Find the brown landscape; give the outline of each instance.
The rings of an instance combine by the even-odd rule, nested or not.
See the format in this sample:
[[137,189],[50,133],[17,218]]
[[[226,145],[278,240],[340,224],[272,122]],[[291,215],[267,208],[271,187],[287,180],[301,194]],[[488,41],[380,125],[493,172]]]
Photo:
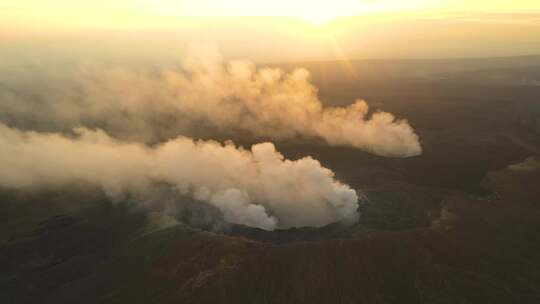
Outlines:
[[[274,140],[275,147],[288,159],[294,160],[309,155],[334,172],[337,179],[356,190],[360,198],[358,222],[352,225],[335,223],[321,227],[302,227],[269,231],[224,221],[220,211],[209,206],[201,207],[187,198],[177,198],[184,209],[167,215],[140,207],[129,196],[115,202],[98,186],[85,183],[27,189],[0,188],[0,303],[373,303],[540,303],[540,94],[540,56],[525,56],[484,59],[393,60],[338,61],[267,64],[289,70],[297,66],[308,69],[324,106],[347,106],[357,98],[368,101],[372,113],[382,109],[407,120],[419,136],[423,151],[422,155],[406,158],[381,157],[351,147],[331,146],[316,138],[299,137]],[[245,147],[267,140],[266,136],[244,136],[211,129],[196,132],[211,133],[214,140],[229,139]],[[27,122],[3,115],[2,122],[23,129]],[[14,90],[7,84],[0,83],[0,90]]]

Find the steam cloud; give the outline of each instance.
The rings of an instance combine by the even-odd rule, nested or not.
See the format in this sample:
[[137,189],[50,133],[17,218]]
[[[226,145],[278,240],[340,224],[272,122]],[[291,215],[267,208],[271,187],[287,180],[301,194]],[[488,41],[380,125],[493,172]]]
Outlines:
[[213,141],[197,141],[184,137],[178,137],[154,147],[149,147],[140,143],[118,141],[100,130],[95,131],[84,128],[74,129],[75,137],[70,137],[57,133],[40,133],[32,131],[22,131],[0,124],[0,186],[19,188],[68,184],[74,181],[80,181],[99,184],[110,197],[118,197],[126,193],[145,192],[156,184],[168,184],[179,196],[189,196],[195,200],[208,203],[220,209],[226,221],[271,230],[278,228],[309,226],[322,226],[339,221],[356,221],[359,196],[350,187],[335,180],[333,172],[321,166],[319,162],[309,157],[293,161],[285,159],[270,142],[254,145],[249,152],[228,142],[224,145]]
[[194,45],[188,51],[181,68],[150,70],[142,70],[122,68],[103,69],[87,66],[71,73],[53,73],[43,77],[17,71],[0,76],[0,120],[11,126],[32,129],[38,126],[47,131],[65,131],[80,125],[103,129],[116,138],[149,143],[158,142],[181,135],[194,135],[203,125],[226,132],[248,134],[258,137],[281,139],[289,139],[297,137],[319,138],[331,145],[350,146],[378,155],[392,157],[408,157],[422,154],[418,137],[406,120],[397,120],[391,113],[377,112],[370,116],[367,104],[360,100],[347,107],[330,107],[324,108],[317,95],[317,89],[310,82],[308,71],[301,69],[286,73],[279,69],[265,68],[258,69],[251,62],[239,61],[225,63],[217,50],[208,46]]
[[391,113],[379,112],[370,114],[367,104],[360,100],[347,107],[323,107],[308,72],[302,68],[286,74],[281,69],[258,68],[252,63],[243,61],[225,62],[214,48],[195,44],[187,53],[181,67],[166,69],[105,68],[83,65],[74,70],[51,69],[41,70],[30,67],[5,69],[0,78],[0,186],[18,188],[69,184],[76,181],[98,184],[113,199],[128,194],[140,197],[155,197],[141,205],[161,200],[159,188],[165,186],[175,196],[209,204],[219,209],[226,221],[269,230],[308,226],[321,226],[340,221],[354,222],[357,218],[358,198],[356,191],[336,180],[333,172],[311,157],[292,161],[284,158],[271,143],[257,144],[246,150],[231,143],[222,144],[212,141],[196,141],[186,136],[199,137],[198,132],[208,127],[212,134],[239,135],[278,139],[319,138],[331,145],[349,146],[382,156],[407,157],[422,154],[419,138],[406,120],[397,120]]

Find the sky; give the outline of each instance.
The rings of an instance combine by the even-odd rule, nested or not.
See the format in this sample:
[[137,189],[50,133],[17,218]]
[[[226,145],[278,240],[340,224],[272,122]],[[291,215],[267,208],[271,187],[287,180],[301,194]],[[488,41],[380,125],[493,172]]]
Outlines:
[[184,17],[207,17],[270,16],[293,17],[314,24],[320,25],[344,16],[360,16],[368,14],[391,12],[434,11],[440,13],[473,12],[496,13],[528,13],[540,10],[540,1],[530,0],[428,0],[412,0],[408,1],[386,0],[343,0],[321,1],[299,0],[294,1],[284,0],[263,1],[259,0],[200,0],[196,1],[178,0],[119,0],[115,1],[97,0],[46,0],[0,0],[0,14],[3,26],[15,31],[19,27],[30,27],[35,26],[34,30],[62,30],[67,31],[77,28],[99,28],[103,29],[170,26],[174,24],[182,24]]
[[40,56],[91,56],[113,58],[131,56],[136,60],[171,60],[182,47],[194,40],[208,41],[218,45],[226,57],[251,59],[257,61],[276,61],[354,58],[418,58],[507,56],[540,53],[540,1],[532,0],[415,0],[407,1],[385,0],[334,0],[330,1],[290,0],[259,1],[255,0],[200,0],[196,1],[174,0],[119,0],[115,1],[97,0],[0,0],[0,54],[23,56],[37,49],[41,50]]

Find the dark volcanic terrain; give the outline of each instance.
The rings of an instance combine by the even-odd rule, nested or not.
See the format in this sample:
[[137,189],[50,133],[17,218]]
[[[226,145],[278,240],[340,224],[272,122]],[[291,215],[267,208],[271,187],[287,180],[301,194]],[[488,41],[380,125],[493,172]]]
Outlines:
[[[365,195],[360,221],[351,227],[335,224],[321,228],[303,228],[272,232],[234,225],[224,225],[222,231],[214,231],[203,224],[184,223],[136,208],[129,200],[113,203],[99,190],[89,185],[74,185],[68,189],[37,189],[32,192],[0,189],[0,303],[363,303],[540,303],[540,77],[540,56],[480,60],[416,61],[364,61],[347,65],[335,62],[297,64],[311,69],[322,100],[329,106],[349,104],[358,98],[367,100],[374,111],[380,109],[408,119],[422,140],[423,156],[404,159],[383,158],[348,148],[331,147],[309,140],[277,142],[276,146],[286,157],[294,159],[310,154],[335,172],[338,178]],[[250,141],[234,139],[248,146]]]

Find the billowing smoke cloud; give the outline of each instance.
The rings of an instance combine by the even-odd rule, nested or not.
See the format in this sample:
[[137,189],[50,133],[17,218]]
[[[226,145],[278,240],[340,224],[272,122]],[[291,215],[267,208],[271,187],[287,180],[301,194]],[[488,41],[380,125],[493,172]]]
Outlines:
[[[288,74],[279,69],[265,68],[258,69],[251,62],[239,61],[225,63],[217,50],[204,46],[192,46],[180,67],[170,69],[142,70],[122,68],[104,69],[86,66],[68,73],[49,71],[45,77],[17,71],[0,76],[0,120],[11,126],[52,131],[65,131],[79,125],[103,129],[116,138],[151,143],[159,142],[181,135],[194,136],[204,126],[234,134],[240,133],[262,138],[289,139],[298,137],[319,138],[331,145],[350,146],[382,156],[397,157],[406,157],[418,155],[422,152],[418,137],[406,120],[397,120],[391,113],[379,112],[370,115],[367,104],[360,100],[347,107],[324,107],[318,97],[316,88],[310,82],[310,74],[301,68]],[[233,192],[237,196],[242,196],[241,192]],[[234,194],[224,194],[223,199]]]
[[356,191],[336,180],[332,172],[310,157],[292,161],[284,158],[271,143],[257,144],[246,150],[231,143],[222,144],[212,141],[195,141],[189,137],[227,136],[282,139],[315,138],[332,145],[349,146],[382,156],[407,157],[422,154],[418,136],[405,120],[397,120],[392,114],[383,112],[370,113],[367,104],[360,100],[347,107],[323,107],[307,71],[300,69],[287,73],[279,69],[257,67],[252,63],[243,61],[225,62],[214,48],[199,45],[191,47],[180,66],[169,68],[102,68],[92,65],[81,65],[74,69],[62,67],[42,69],[27,66],[5,69],[0,78],[0,186],[20,188],[66,184],[79,181],[100,185],[112,199],[121,199],[126,195],[153,211],[169,208],[187,198],[198,206],[210,205],[218,209],[226,221],[269,230],[308,226],[321,226],[340,221],[354,222],[357,218],[358,198]]
[[140,143],[120,141],[112,138],[102,131],[79,128],[73,130],[75,136],[68,136],[57,133],[40,133],[32,131],[23,131],[0,124],[0,187],[23,188],[39,186],[61,185],[79,181],[100,185],[109,196],[118,198],[127,193],[151,192],[153,185],[167,185],[180,196],[213,205],[221,211],[226,221],[271,230],[278,228],[309,226],[320,226],[339,221],[353,221],[357,218],[358,196],[350,187],[335,180],[333,172],[321,166],[318,161],[308,157],[293,161],[285,159],[271,143],[256,144],[248,151],[229,143],[223,144],[211,141],[197,141],[184,137],[179,137],[152,147]]

